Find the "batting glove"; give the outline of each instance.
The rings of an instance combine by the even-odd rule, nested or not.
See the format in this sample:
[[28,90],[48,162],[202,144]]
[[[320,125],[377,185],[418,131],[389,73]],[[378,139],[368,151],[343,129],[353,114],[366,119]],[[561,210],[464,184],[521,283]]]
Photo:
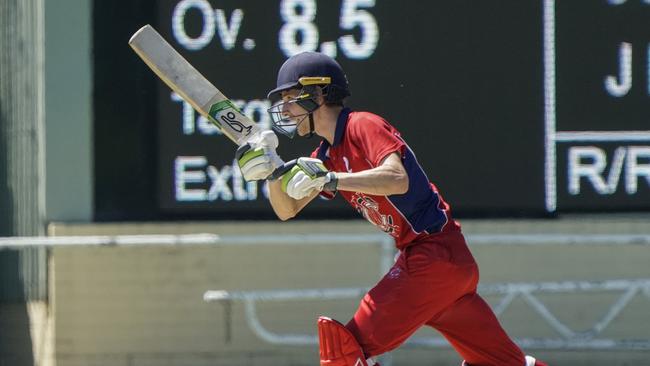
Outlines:
[[275,169],[283,165],[281,158],[277,154],[275,150],[278,145],[278,140],[276,135],[271,131],[262,131],[259,137],[251,139],[249,142],[239,147],[236,152],[235,157],[243,176],[246,181],[253,181],[267,179]]
[[333,172],[329,172],[320,159],[302,157],[297,160],[294,167],[282,176],[282,180],[281,184],[282,190],[294,199],[298,200],[304,198],[316,191],[320,192],[325,189],[331,191],[336,191],[337,177]]

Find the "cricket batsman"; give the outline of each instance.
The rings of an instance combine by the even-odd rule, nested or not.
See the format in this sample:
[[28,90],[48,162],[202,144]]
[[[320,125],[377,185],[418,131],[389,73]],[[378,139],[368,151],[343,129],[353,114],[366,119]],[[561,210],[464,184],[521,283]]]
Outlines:
[[[452,217],[450,208],[434,184],[430,182],[412,151],[396,129],[381,117],[369,112],[354,111],[346,107],[344,101],[350,94],[347,78],[339,64],[330,57],[314,52],[304,52],[291,57],[279,69],[276,87],[267,94],[274,103],[270,110],[275,131],[291,137],[318,135],[322,140],[309,157],[302,157],[286,167],[284,174],[269,179],[269,194],[272,207],[280,220],[287,220],[295,216],[318,195],[331,199],[338,193],[369,221],[393,237],[399,253],[395,263],[385,276],[365,295],[352,319],[344,325],[328,317],[319,317],[320,364],[330,366],[366,366],[377,365],[373,357],[395,349],[423,325],[433,327],[447,339],[462,358],[464,366],[547,366],[542,362],[525,355],[506,333],[488,305],[476,291],[479,277],[478,267],[466,243],[459,224]],[[266,179],[274,173],[278,159],[274,148],[254,148],[244,144],[237,151],[236,158],[246,181]]]

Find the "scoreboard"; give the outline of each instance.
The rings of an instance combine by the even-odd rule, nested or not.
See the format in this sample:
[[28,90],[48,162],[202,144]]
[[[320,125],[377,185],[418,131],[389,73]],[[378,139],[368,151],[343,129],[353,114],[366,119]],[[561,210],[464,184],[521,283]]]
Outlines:
[[[145,2],[153,9],[136,20],[120,19],[114,5],[95,2],[95,23],[120,23],[126,33],[133,33],[145,21],[153,24],[172,45],[250,117],[264,128],[270,127],[266,93],[275,86],[276,72],[287,57],[302,51],[319,51],[337,59],[346,72],[351,86],[350,107],[380,114],[399,129],[428,175],[458,214],[488,216],[553,214],[557,212],[650,210],[650,38],[643,28],[650,20],[650,3],[642,0],[520,1],[474,1],[300,0],[162,0]],[[235,146],[142,65],[134,62],[132,78],[148,81],[137,96],[153,114],[119,111],[133,124],[153,123],[152,128],[139,130],[140,140],[152,141],[149,155],[142,163],[156,167],[143,173],[155,195],[149,204],[153,217],[272,217],[264,183],[245,183],[233,159]],[[310,154],[320,140],[280,137],[279,154],[286,160]],[[330,202],[317,200],[307,208],[304,217],[350,216],[354,214],[341,199]],[[96,26],[95,42],[123,57],[136,59],[123,44],[110,39],[109,30]],[[118,206],[121,199],[108,184],[99,182],[98,207]],[[116,119],[105,117],[102,107],[111,96],[110,85],[105,88],[95,113],[96,130]],[[113,63],[95,54],[96,75],[114,72]],[[115,152],[96,147],[98,166]]]

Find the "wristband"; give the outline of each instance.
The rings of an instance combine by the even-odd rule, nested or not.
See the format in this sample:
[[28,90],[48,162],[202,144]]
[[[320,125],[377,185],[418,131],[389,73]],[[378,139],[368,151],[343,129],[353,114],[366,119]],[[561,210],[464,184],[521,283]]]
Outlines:
[[338,178],[334,172],[328,172],[327,175],[328,179],[327,183],[324,184],[323,189],[327,191],[334,192],[337,190],[338,182]]

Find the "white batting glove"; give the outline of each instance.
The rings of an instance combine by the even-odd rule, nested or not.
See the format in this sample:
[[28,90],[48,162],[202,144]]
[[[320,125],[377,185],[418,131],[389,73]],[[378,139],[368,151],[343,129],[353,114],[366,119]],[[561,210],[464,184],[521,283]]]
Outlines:
[[235,158],[245,180],[248,181],[262,180],[267,178],[274,170],[283,164],[282,160],[277,154],[275,150],[278,145],[278,140],[276,135],[271,131],[262,131],[259,135],[237,149]]
[[296,160],[296,164],[291,170],[282,176],[282,182],[281,186],[283,191],[292,198],[298,200],[308,196],[316,191],[319,192],[323,190],[327,184],[327,190],[336,190],[336,177],[333,172],[329,172],[320,159],[302,157]]

